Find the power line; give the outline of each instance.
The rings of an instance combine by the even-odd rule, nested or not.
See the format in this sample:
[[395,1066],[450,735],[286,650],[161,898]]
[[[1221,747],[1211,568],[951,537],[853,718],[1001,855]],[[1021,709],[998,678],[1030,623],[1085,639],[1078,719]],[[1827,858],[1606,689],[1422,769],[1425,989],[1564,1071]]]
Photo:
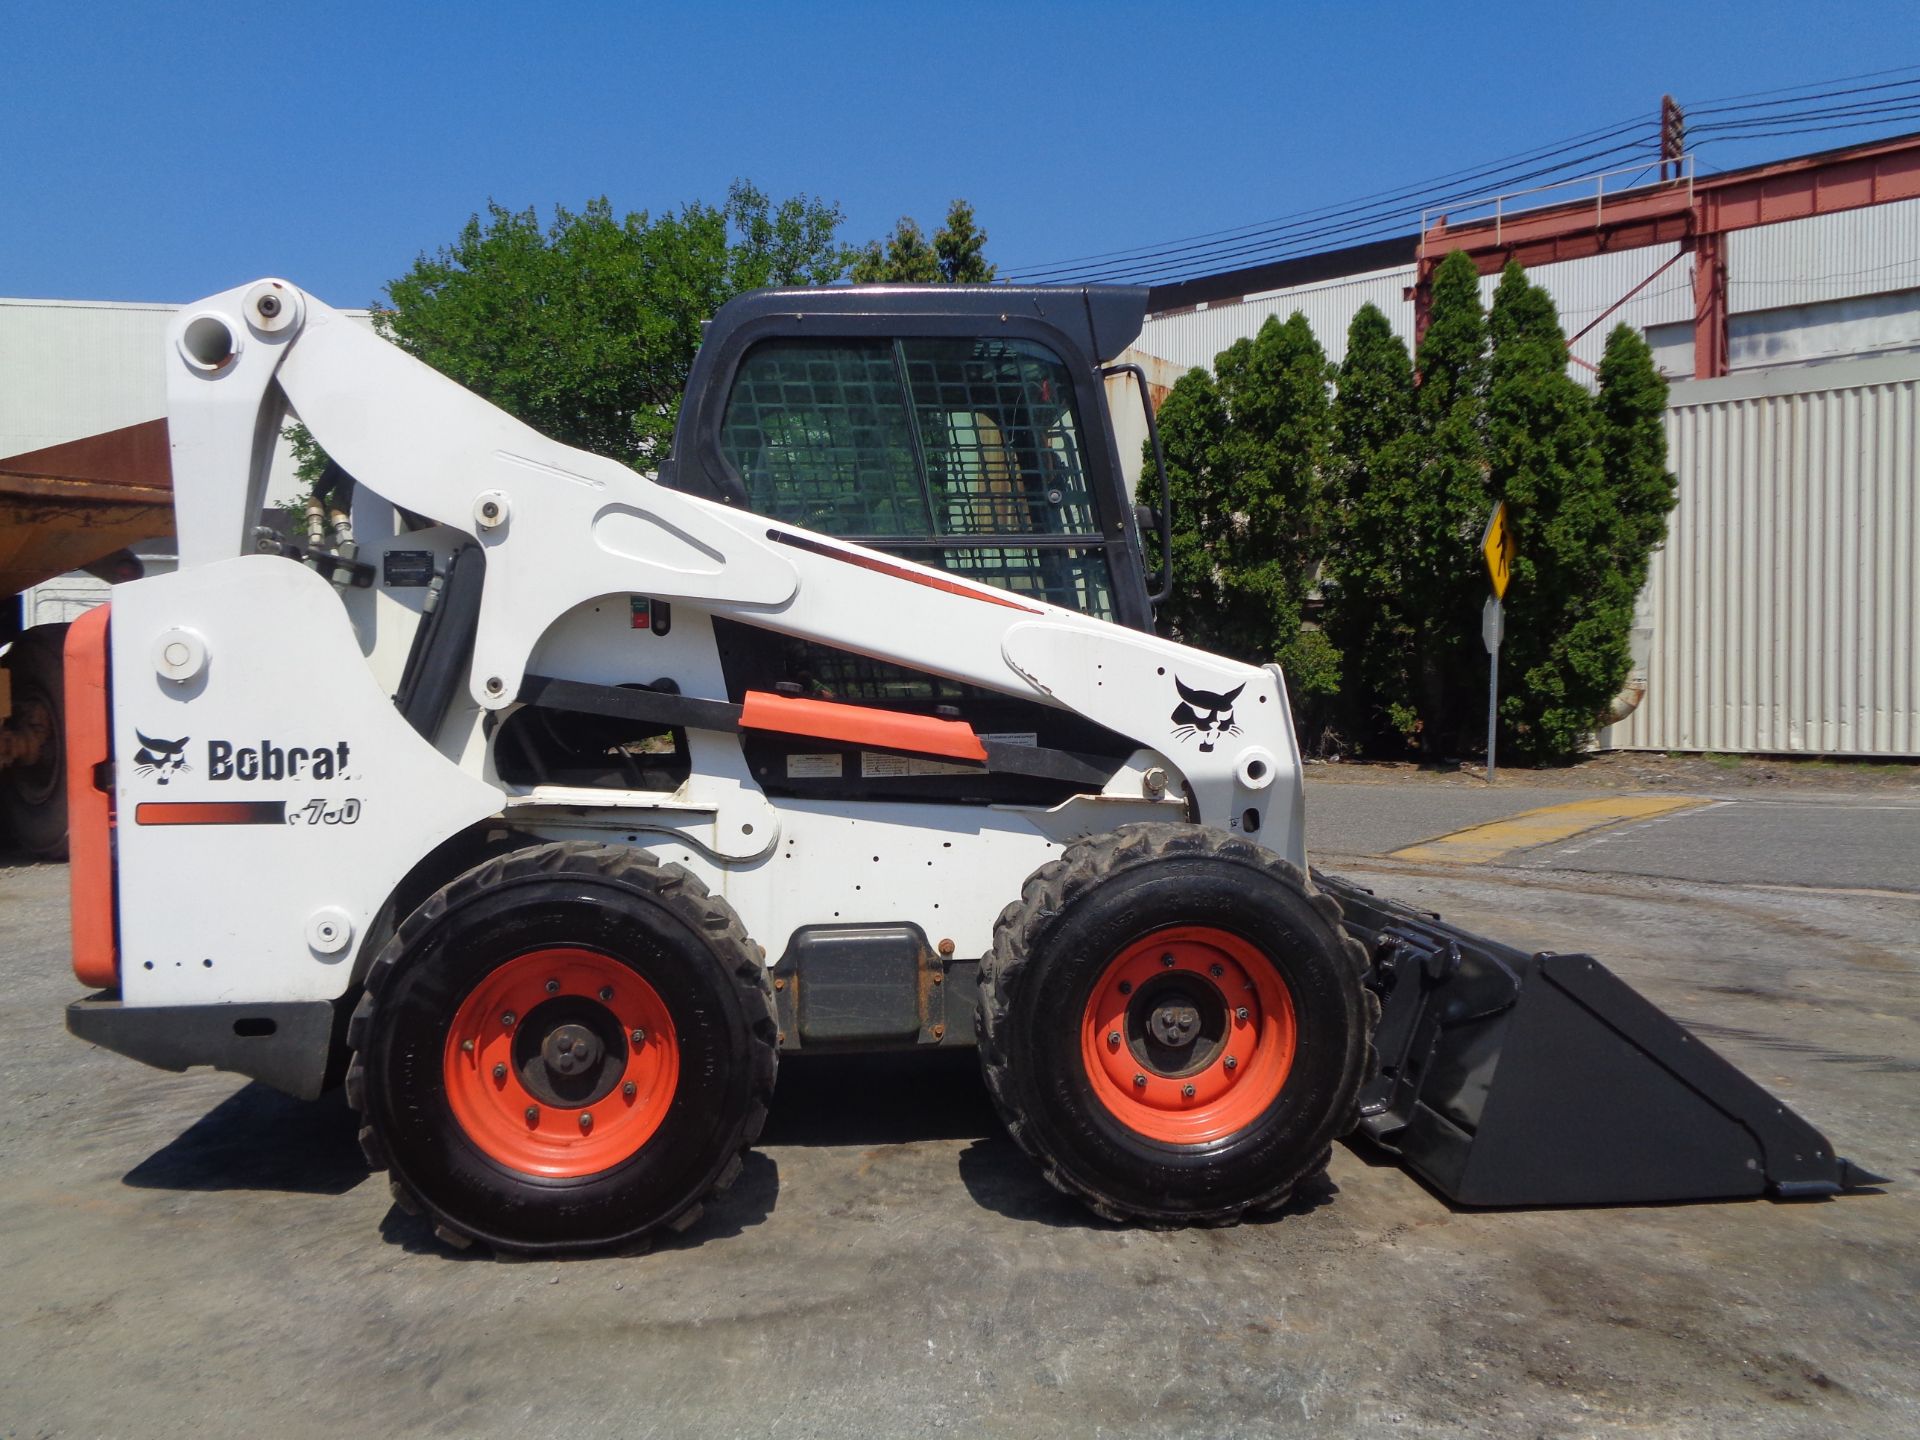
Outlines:
[[1757,101],[1747,104],[1715,105],[1697,105],[1689,108],[1689,115],[1716,114],[1777,107],[1800,104],[1804,102],[1920,85],[1920,77],[1906,80],[1885,82],[1877,85],[1860,86],[1800,95],[1774,100]]
[[1207,248],[1207,242],[1224,239],[1248,239],[1260,234],[1283,233],[1306,223],[1352,213],[1354,209],[1372,204],[1419,198],[1436,185],[1493,179],[1512,166],[1549,159],[1585,144],[1610,139],[1647,124],[1642,118],[1591,131],[1565,141],[1554,142],[1480,166],[1474,166],[1422,181],[1262,221],[1159,243],[1100,253],[1023,268],[1009,273],[1022,280],[1068,272],[1073,268],[1105,260],[1141,260]]
[[[1073,273],[1073,279],[1091,281],[1132,278],[1167,279],[1170,272],[1208,273],[1206,267],[1249,256],[1235,268],[1308,254],[1326,248],[1327,241],[1345,237],[1345,243],[1356,244],[1413,220],[1420,209],[1473,202],[1486,196],[1484,187],[1439,194],[1413,195],[1415,203],[1383,206],[1358,206],[1322,217],[1329,220],[1352,215],[1341,224],[1295,225],[1258,243],[1226,246],[1180,247],[1171,251],[1153,252],[1125,262]],[[1516,184],[1579,167],[1626,152],[1643,152],[1650,147],[1646,139],[1585,154],[1560,164],[1508,177],[1505,183]]]
[[1688,127],[1688,134],[1710,133],[1727,130],[1808,120],[1832,119],[1855,115],[1869,116],[1908,107],[1920,102],[1920,91],[1904,95],[1817,109],[1749,116],[1728,120],[1710,121],[1701,125]]
[[[1057,274],[1070,271],[1076,278],[1116,278],[1124,275],[1209,264],[1287,246],[1289,255],[1333,238],[1405,223],[1421,209],[1476,200],[1486,194],[1484,173],[1468,172],[1473,186],[1441,193],[1412,191],[1397,193],[1391,202],[1377,205],[1358,204],[1314,213],[1311,218],[1269,230],[1257,239],[1248,236],[1249,243],[1188,245],[1138,253],[1126,259],[1086,268],[1062,267],[1040,273]],[[1505,175],[1503,183],[1516,184],[1584,166],[1621,153],[1647,150],[1648,142],[1644,139],[1588,153],[1536,170]]]
[[1920,109],[1902,114],[1826,125],[1800,126],[1788,129],[1731,135],[1714,135],[1701,142],[1701,146],[1730,140],[1748,140],[1796,136],[1805,134],[1822,133],[1862,128],[1900,120],[1920,119]]
[[[1141,280],[1171,283],[1227,268],[1242,269],[1331,249],[1328,243],[1360,244],[1398,230],[1418,212],[1481,200],[1496,186],[1515,187],[1649,147],[1643,138],[1572,156],[1572,151],[1648,128],[1645,120],[1621,122],[1422,181],[1276,217],[1163,242],[1098,253],[1009,271],[1009,278],[1030,282]],[[1765,139],[1891,124],[1920,117],[1920,65],[1909,65],[1803,84],[1715,97],[1689,108],[1688,118],[1718,115],[1744,116],[1687,125],[1689,148],[1732,140]],[[1823,107],[1818,102],[1870,94],[1876,98]],[[1895,74],[1911,78],[1880,81]]]
[[1908,65],[1879,70],[1763,90],[1707,98],[1697,103],[1703,106],[1717,104],[1723,101],[1740,100],[1804,90],[1823,85],[1843,85],[1858,80],[1874,79],[1888,75],[1920,71],[1920,65]]

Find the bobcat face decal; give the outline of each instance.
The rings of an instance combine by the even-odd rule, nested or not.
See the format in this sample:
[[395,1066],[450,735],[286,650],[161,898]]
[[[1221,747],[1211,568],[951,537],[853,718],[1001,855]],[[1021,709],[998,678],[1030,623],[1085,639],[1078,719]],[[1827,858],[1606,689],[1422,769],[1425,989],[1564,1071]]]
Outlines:
[[1240,733],[1240,728],[1234,721],[1234,704],[1245,684],[1223,694],[1190,687],[1176,677],[1175,682],[1181,701],[1170,717],[1175,724],[1174,736],[1181,739],[1197,736],[1201,739],[1198,748],[1201,753],[1213,752],[1217,738]]
[[136,774],[155,777],[159,785],[166,785],[173,775],[191,769],[185,758],[185,748],[190,737],[182,737],[177,740],[154,739],[136,730],[136,736],[141,745],[134,755]]

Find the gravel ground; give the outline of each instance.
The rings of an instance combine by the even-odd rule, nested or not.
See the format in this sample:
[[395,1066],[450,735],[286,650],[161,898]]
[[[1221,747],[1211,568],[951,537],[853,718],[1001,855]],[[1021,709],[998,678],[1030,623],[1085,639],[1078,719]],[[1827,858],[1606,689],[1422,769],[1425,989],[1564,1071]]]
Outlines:
[[0,1087],[0,1242],[11,1299],[0,1322],[0,1436],[501,1435],[851,1437],[938,1433],[990,1436],[1885,1437],[1920,1434],[1920,1086],[1920,900],[1506,869],[1416,870],[1370,860],[1356,878],[1527,946],[1593,950],[1895,1185],[1846,1200],[1494,1213],[1455,1211],[1398,1169],[1337,1149],[1327,1180],[1276,1218],[1226,1231],[1155,1233],[1103,1225],[1048,1190],[997,1127],[969,1057],[786,1065],[770,1129],[739,1184],[695,1230],[649,1255],[517,1264],[444,1252],[366,1173],[338,1098],[306,1106],[227,1075],[155,1073],[67,1037],[63,869],[0,869]]

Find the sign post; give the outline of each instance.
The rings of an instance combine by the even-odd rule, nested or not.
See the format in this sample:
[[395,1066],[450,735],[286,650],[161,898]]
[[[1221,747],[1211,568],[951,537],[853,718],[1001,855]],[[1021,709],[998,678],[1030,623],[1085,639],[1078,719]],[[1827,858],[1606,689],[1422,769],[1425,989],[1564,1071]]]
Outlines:
[[1499,648],[1504,635],[1503,599],[1510,577],[1511,562],[1517,552],[1517,538],[1508,520],[1506,506],[1503,500],[1496,504],[1487,524],[1481,544],[1493,592],[1483,608],[1482,639],[1489,656],[1489,695],[1486,778],[1490,785],[1495,781]]

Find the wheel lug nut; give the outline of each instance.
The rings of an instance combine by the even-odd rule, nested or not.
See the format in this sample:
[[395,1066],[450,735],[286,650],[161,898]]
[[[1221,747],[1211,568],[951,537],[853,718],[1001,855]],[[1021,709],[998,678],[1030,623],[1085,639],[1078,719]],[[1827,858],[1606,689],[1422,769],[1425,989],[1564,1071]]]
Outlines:
[[474,1052],[475,1048],[475,1043],[471,1038],[461,1041],[461,1052],[470,1054]]
[[1237,1068],[1237,1058],[1231,1055],[1225,1057],[1223,1064],[1226,1070],[1231,1071]]
[[1236,1020],[1244,1023],[1248,1021],[1250,1017],[1250,1010],[1246,1007],[1239,1007],[1234,1011]]
[[1196,1090],[1195,1086],[1189,1083],[1182,1087],[1182,1096],[1189,1099],[1195,1098]]
[[590,1112],[582,1112],[579,1118],[579,1125],[581,1130],[585,1132],[591,1129],[593,1122],[593,1118]]
[[1209,973],[1213,978],[1221,978],[1224,974],[1224,967],[1217,963],[1210,966]]
[[1174,967],[1176,963],[1176,957],[1171,953],[1164,953],[1161,958],[1162,967],[1170,968]]
[[598,991],[599,999],[603,1002],[610,1002],[613,998],[614,992],[611,986],[604,986]]
[[628,1099],[633,1099],[637,1091],[636,1082],[629,1080],[623,1084],[623,1096]]
[[640,1046],[644,1044],[646,1039],[646,1034],[644,1030],[636,1027],[630,1034],[630,1041],[635,1046]]
[[1120,1032],[1116,1030],[1109,1032],[1107,1037],[1108,1043],[1113,1046],[1118,1046],[1121,1042],[1122,1037]]
[[1133,988],[1130,981],[1121,981],[1118,987],[1119,993],[1123,994],[1130,994]]
[[518,1017],[511,1011],[507,1011],[502,1014],[501,1021],[503,1027],[511,1029],[515,1024]]
[[1137,1072],[1132,1080],[1136,1088],[1144,1088],[1147,1083],[1147,1077],[1143,1074]]
[[556,979],[550,979],[545,982],[545,993],[552,994],[557,993],[560,989],[560,982]]
[[527,1123],[531,1125],[538,1123],[540,1113],[538,1107],[529,1105],[524,1112]]
[[504,1081],[507,1074],[507,1065],[503,1062],[497,1062],[493,1068],[493,1078],[497,1081]]

